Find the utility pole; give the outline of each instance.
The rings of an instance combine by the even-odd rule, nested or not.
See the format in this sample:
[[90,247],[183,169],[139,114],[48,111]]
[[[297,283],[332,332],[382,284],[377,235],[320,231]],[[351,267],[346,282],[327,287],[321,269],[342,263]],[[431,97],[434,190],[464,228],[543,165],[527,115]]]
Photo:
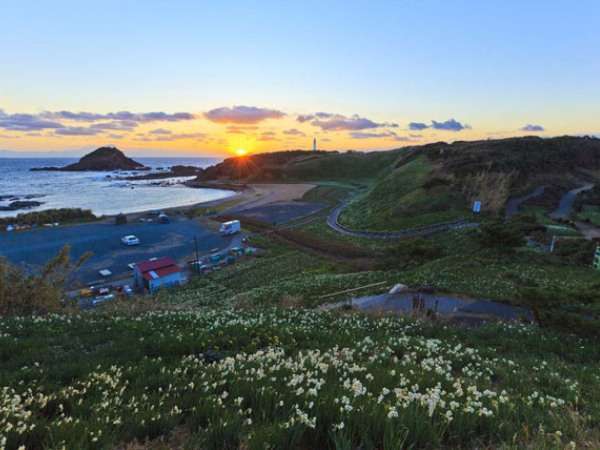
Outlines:
[[195,268],[196,266],[196,272],[198,272],[198,274],[200,270],[199,266],[200,267],[199,255],[197,238],[198,237],[194,236],[194,245],[195,249],[196,261]]

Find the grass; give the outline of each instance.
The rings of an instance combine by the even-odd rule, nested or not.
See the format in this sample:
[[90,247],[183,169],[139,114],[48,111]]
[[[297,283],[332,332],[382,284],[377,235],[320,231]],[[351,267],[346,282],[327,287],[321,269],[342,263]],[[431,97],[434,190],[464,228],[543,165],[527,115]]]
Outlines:
[[461,218],[467,213],[465,201],[448,187],[443,185],[429,188],[424,187],[433,172],[433,167],[426,156],[422,155],[411,160],[383,177],[365,193],[354,200],[343,212],[340,217],[340,222],[344,225],[356,229],[383,230],[395,230],[451,221]]
[[584,221],[588,221],[592,224],[596,226],[600,226],[600,207],[593,205],[583,205],[582,210],[576,214],[576,219]]
[[600,416],[600,354],[596,343],[523,326],[489,325],[471,331],[395,318],[374,318],[309,311],[262,308],[257,310],[208,309],[173,312],[152,312],[137,316],[94,314],[40,318],[0,319],[0,440],[7,447],[91,449],[135,447],[135,441],[145,447],[176,434],[183,441],[178,448],[229,449],[332,448],[505,448],[564,449],[572,443],[597,447]]

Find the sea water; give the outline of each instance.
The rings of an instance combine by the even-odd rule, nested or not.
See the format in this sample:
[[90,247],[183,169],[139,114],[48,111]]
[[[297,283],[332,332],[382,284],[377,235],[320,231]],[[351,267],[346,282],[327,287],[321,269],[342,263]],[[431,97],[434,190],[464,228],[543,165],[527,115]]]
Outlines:
[[[0,206],[6,206],[13,200],[28,200],[42,202],[42,206],[14,211],[0,211],[0,217],[13,217],[20,213],[57,208],[75,208],[90,209],[95,215],[111,215],[186,206],[202,202],[215,200],[234,195],[231,191],[214,189],[192,188],[176,183],[187,178],[129,181],[116,179],[127,175],[144,174],[148,172],[87,172],[29,171],[33,167],[62,166],[78,161],[73,158],[0,158]],[[218,163],[221,159],[211,158],[135,158],[141,163],[156,170],[177,165],[191,165],[199,167],[205,167]]]

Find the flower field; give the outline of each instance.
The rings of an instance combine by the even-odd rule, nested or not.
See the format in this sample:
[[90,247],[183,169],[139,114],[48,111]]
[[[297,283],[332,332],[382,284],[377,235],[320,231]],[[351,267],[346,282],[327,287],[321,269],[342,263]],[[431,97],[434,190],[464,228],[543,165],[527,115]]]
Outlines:
[[470,330],[398,318],[374,318],[356,314],[343,315],[305,310],[272,309],[255,310],[207,309],[172,312],[151,312],[137,316],[98,314],[0,319],[0,448],[104,449],[126,447],[128,443],[168,442],[170,435],[186,430],[181,448],[219,449],[312,448],[335,449],[464,448],[573,448],[588,443],[597,449],[600,418],[600,350],[594,343],[569,336],[561,336],[520,325],[492,325]]

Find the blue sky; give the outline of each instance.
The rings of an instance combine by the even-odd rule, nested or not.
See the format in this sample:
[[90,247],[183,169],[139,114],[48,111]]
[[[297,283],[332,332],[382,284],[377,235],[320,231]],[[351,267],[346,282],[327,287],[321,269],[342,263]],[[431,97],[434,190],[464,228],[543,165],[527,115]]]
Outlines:
[[[308,145],[309,137],[317,134],[327,148],[391,148],[410,141],[452,140],[524,134],[520,129],[529,124],[543,126],[545,135],[600,133],[600,1],[414,1],[193,2],[175,1],[67,2],[63,1],[11,2],[1,7],[0,54],[3,62],[0,74],[0,108],[5,116],[60,111],[107,113],[116,111],[153,112],[190,112],[199,119],[174,125],[172,136],[208,135],[212,140],[135,141],[127,132],[113,139],[132,149],[154,148],[166,151],[212,153],[234,146],[224,124],[207,121],[203,114],[215,108],[243,106],[283,111],[284,119],[267,119],[247,129],[240,145],[249,144],[256,151]],[[106,135],[56,135],[52,129],[28,130],[3,129],[0,115],[0,148],[29,149],[63,149],[85,147],[104,143]],[[298,115],[325,112],[346,117],[360,116],[377,123],[397,124],[353,139],[348,130],[332,131],[294,121]],[[452,120],[468,126],[458,132],[429,128],[418,135],[409,131],[408,123]],[[134,129],[140,139],[171,123],[155,123]],[[305,135],[289,141],[282,131],[297,128]],[[261,140],[262,133],[273,133],[273,139]]]

